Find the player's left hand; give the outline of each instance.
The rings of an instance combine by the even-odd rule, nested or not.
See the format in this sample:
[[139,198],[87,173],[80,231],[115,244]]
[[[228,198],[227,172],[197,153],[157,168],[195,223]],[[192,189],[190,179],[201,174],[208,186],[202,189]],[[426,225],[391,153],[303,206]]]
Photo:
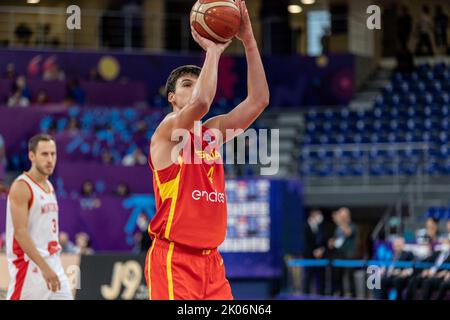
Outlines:
[[254,36],[252,28],[251,21],[249,15],[248,10],[246,6],[245,1],[239,0],[235,0],[236,5],[237,5],[241,12],[241,22],[240,29],[236,37],[245,44],[246,43],[251,41],[254,40]]

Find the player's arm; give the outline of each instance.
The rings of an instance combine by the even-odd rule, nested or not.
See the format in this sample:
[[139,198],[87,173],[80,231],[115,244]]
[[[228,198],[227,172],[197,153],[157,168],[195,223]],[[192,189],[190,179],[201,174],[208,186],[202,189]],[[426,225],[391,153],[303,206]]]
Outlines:
[[247,78],[248,94],[245,100],[227,114],[217,116],[208,120],[205,124],[208,128],[212,128],[219,129],[226,140],[234,139],[234,136],[226,136],[226,129],[240,129],[245,130],[254,122],[267,106],[269,102],[269,89],[263,65],[256,41],[254,37],[248,11],[244,2],[237,0],[236,2],[241,10],[242,19],[240,32],[237,37],[241,40],[245,48],[245,52],[247,61]]
[[14,237],[24,252],[40,269],[50,291],[56,291],[60,289],[60,283],[57,276],[40,254],[29,234],[28,229],[28,220],[29,210],[28,205],[32,197],[29,187],[23,182],[17,181],[12,186],[9,194],[12,220],[14,231]]
[[157,130],[156,134],[170,139],[173,130],[178,129],[185,129],[190,130],[193,126],[195,121],[201,120],[208,112],[215,96],[217,87],[218,68],[220,57],[231,41],[224,44],[217,44],[201,36],[192,28],[191,32],[194,39],[206,52],[206,57],[201,71],[195,85],[190,99],[187,105],[180,110],[169,115],[161,124]]

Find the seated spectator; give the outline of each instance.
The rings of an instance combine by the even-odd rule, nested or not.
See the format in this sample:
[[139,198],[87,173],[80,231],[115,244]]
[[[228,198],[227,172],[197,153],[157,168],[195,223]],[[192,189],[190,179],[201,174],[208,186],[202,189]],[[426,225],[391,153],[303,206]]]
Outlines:
[[421,273],[412,278],[408,285],[407,294],[407,299],[411,300],[416,298],[418,289],[422,289],[421,296],[420,294],[422,300],[429,300],[431,297],[434,291],[438,290],[440,285],[448,276],[449,271],[443,268],[443,264],[450,263],[450,239],[446,238],[443,243],[442,250],[434,252],[432,256],[425,261],[429,263],[433,263],[431,267],[422,271]]
[[122,161],[122,165],[125,166],[145,165],[147,164],[147,158],[143,153],[140,148],[136,148],[133,152],[125,156]]
[[13,107],[25,107],[29,106],[31,98],[31,92],[26,82],[26,78],[22,76],[18,76],[20,77],[17,77],[16,81],[13,85],[12,94],[9,98],[8,101],[8,106]]
[[8,80],[15,80],[17,75],[16,73],[15,66],[13,63],[8,63],[6,67],[6,69],[5,73],[4,78]]
[[120,197],[124,197],[128,196],[130,192],[129,189],[128,185],[124,183],[119,183],[116,189],[116,190],[115,194]]
[[67,129],[71,135],[78,135],[80,130],[78,122],[76,118],[70,118],[68,125],[68,129]]
[[65,232],[60,232],[59,237],[59,242],[62,248],[62,252],[65,253],[76,253],[76,251],[77,251],[75,246],[70,240],[69,235]]
[[108,150],[103,150],[101,154],[102,163],[105,164],[112,164],[113,162],[113,158],[111,152]]
[[[446,296],[450,290],[450,270],[447,269],[447,273],[443,276],[442,281],[437,290],[437,293],[436,300],[443,300]],[[448,220],[446,225],[447,233],[447,240],[450,240],[450,220]],[[442,249],[444,250],[448,250],[450,249],[448,243],[446,245],[444,239],[443,244],[444,244]]]
[[43,80],[48,81],[53,81],[57,80],[61,81],[65,80],[65,73],[61,70],[60,70],[55,58],[51,57],[45,62],[43,67],[44,71],[43,76]]
[[42,89],[39,89],[38,93],[37,93],[35,98],[33,101],[34,104],[39,105],[44,105],[49,103],[49,98],[46,90]]
[[7,103],[9,107],[28,107],[30,103],[29,99],[22,95],[22,92],[19,90],[17,90],[10,96]]
[[94,188],[94,186],[92,182],[90,181],[85,181],[82,186],[81,195],[84,197],[91,197],[95,195]]
[[75,245],[76,243],[75,252],[76,253],[82,255],[90,255],[94,253],[94,251],[91,247],[90,240],[90,238],[88,234],[83,232],[81,232],[76,235]]
[[18,77],[17,77],[16,81],[13,87],[13,92],[20,91],[22,96],[26,97],[29,100],[31,100],[31,92],[30,88],[29,88],[25,77],[24,76],[20,76]]
[[97,81],[102,81],[102,78],[99,76],[98,71],[96,67],[94,67],[89,70],[88,78],[87,76],[88,80],[88,81],[99,82]]
[[422,242],[430,243],[434,248],[434,245],[438,243],[439,233],[439,219],[429,217],[426,221],[425,228],[417,231],[417,242],[421,243]]
[[400,261],[414,261],[415,258],[413,253],[408,251],[404,251],[405,243],[405,239],[402,237],[398,237],[393,240],[392,247],[393,245],[393,257],[392,262],[388,268],[383,268],[382,273],[381,283],[380,298],[385,300],[389,299],[389,291],[394,288],[396,289],[396,300],[400,300],[402,296],[402,292],[411,278],[413,274],[413,267],[409,268],[400,267],[393,264]]
[[86,95],[79,82],[78,79],[73,79],[68,83],[67,88],[67,90],[65,102],[67,104],[76,104],[81,106],[85,104],[86,100]]
[[16,26],[14,33],[16,37],[18,43],[26,46],[30,45],[31,38],[33,34],[33,32],[29,25],[26,23],[21,23]]

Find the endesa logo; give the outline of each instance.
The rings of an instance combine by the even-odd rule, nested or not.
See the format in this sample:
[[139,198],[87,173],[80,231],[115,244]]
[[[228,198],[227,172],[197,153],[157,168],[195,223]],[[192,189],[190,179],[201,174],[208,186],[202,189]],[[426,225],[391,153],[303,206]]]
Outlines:
[[192,198],[197,201],[202,200],[206,200],[207,202],[218,203],[225,203],[225,195],[226,194],[215,191],[209,193],[206,191],[194,190],[192,193]]

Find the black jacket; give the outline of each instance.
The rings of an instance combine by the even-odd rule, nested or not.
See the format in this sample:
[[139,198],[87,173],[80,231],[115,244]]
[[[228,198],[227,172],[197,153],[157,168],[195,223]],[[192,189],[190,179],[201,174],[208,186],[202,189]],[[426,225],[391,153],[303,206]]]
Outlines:
[[303,255],[305,259],[314,259],[313,252],[314,250],[322,247],[326,248],[326,241],[323,223],[319,224],[316,232],[314,232],[308,223],[305,223],[304,238],[304,248]]

